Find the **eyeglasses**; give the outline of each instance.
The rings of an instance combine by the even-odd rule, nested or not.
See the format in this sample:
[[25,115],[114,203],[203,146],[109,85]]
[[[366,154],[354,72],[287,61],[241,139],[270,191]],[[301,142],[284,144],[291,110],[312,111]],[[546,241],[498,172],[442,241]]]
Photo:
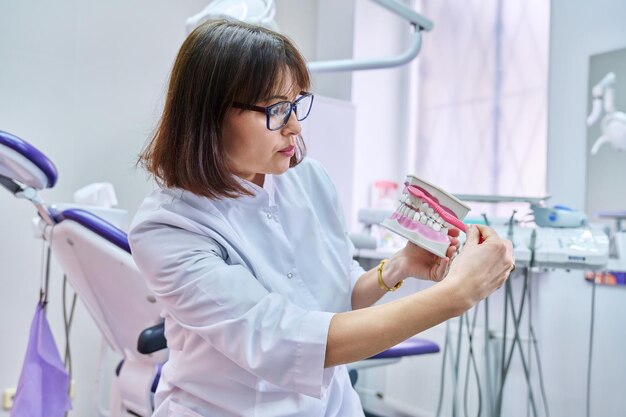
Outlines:
[[300,96],[294,102],[286,101],[281,101],[266,107],[247,104],[237,102],[233,103],[233,107],[248,110],[260,112],[266,114],[266,128],[272,131],[278,130],[285,126],[288,122],[293,110],[298,121],[304,120],[309,114],[312,107],[314,95],[308,92],[300,92]]

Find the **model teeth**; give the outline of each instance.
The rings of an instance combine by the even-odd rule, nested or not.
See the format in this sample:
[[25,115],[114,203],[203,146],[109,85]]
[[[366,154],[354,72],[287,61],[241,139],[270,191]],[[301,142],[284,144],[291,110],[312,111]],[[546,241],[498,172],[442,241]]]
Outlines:
[[400,196],[400,205],[396,212],[399,215],[407,218],[415,222],[418,222],[425,225],[433,230],[442,234],[447,235],[450,225],[442,219],[441,215],[434,210],[427,202],[410,194],[405,193]]
[[[454,224],[458,224],[456,217],[460,220],[465,216],[469,208],[445,192],[413,176],[407,176],[405,187],[397,197],[398,201],[397,209],[390,218],[385,219],[380,225],[402,236],[421,247],[440,257],[446,256],[452,241],[457,240],[448,234],[459,235],[456,227],[451,225],[446,219],[453,220]],[[454,231],[450,232],[454,227]]]

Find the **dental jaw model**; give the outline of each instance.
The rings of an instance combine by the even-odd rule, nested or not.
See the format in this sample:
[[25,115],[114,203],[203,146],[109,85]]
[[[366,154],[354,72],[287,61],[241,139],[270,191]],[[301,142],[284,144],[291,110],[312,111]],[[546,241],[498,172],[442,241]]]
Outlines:
[[417,245],[440,257],[445,257],[450,243],[448,236],[449,227],[456,227],[465,233],[466,227],[462,220],[471,209],[453,196],[433,185],[412,175],[408,175],[405,184],[405,188],[400,199],[400,206],[391,216],[383,221],[381,225]]

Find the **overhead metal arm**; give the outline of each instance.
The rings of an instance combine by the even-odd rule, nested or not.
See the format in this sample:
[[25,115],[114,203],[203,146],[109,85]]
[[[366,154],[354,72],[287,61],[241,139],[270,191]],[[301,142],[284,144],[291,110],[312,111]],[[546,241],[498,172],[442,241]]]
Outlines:
[[[309,70],[314,73],[367,70],[396,67],[407,63],[414,59],[420,52],[422,43],[422,31],[429,31],[434,27],[432,22],[405,5],[399,0],[370,0],[406,20],[413,27],[414,32],[407,50],[400,55],[388,57],[363,59],[351,59],[310,62],[308,66]],[[227,16],[255,24],[259,24],[276,30],[276,25],[274,21],[275,9],[274,0],[213,0],[207,7],[197,14],[187,19],[186,25],[188,33],[196,26],[207,19]]]
[[309,70],[314,73],[367,70],[389,68],[403,65],[414,59],[420,53],[422,42],[422,31],[430,31],[433,27],[433,23],[410,8],[396,0],[371,0],[395,14],[405,19],[413,26],[414,30],[409,47],[404,53],[396,56],[378,58],[362,59],[350,59],[312,62],[308,64]]

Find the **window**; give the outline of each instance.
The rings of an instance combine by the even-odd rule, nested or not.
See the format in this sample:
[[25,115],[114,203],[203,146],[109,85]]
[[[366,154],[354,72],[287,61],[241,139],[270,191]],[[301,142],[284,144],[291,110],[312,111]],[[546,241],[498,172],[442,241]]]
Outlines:
[[[543,196],[546,192],[547,114],[547,89],[550,4],[548,0],[473,0],[459,1],[447,0],[429,1],[423,0],[419,10],[436,24],[432,32],[425,34],[423,48],[419,58],[417,136],[415,173],[453,193]],[[509,208],[471,206],[492,214],[507,215]]]

